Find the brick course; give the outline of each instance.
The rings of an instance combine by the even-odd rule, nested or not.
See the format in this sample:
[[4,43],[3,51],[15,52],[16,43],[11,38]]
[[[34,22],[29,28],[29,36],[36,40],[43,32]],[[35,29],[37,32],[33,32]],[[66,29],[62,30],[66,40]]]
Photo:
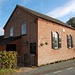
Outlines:
[[[23,34],[21,34],[22,28],[23,21],[24,22],[26,22],[26,26],[27,32],[25,36],[21,36],[20,43],[20,45],[21,53],[25,53],[30,54],[30,50],[29,52],[30,46],[29,48],[30,43],[36,42],[37,40],[37,23],[36,25],[35,20],[36,18],[25,12],[18,8],[17,8],[13,14],[13,15],[10,20],[7,24],[7,26],[5,28],[4,37],[10,37],[10,27],[13,26],[13,36],[18,36]],[[19,14],[17,14],[17,11],[19,11]],[[25,43],[28,42],[28,45]]]
[[[74,35],[75,31],[75,30],[65,27],[55,23],[47,21],[48,20],[40,19],[39,17],[38,22],[38,65],[40,65],[52,62],[62,60],[68,59],[74,57],[75,57],[75,33]],[[61,48],[56,50],[52,49],[52,40],[51,33],[52,31],[55,32],[61,33]],[[67,48],[67,35],[70,34],[73,36],[73,43],[74,47],[70,49]],[[49,45],[45,45],[45,44],[42,46],[40,46],[41,43],[45,43],[47,40],[48,44]],[[65,30],[65,32],[63,32],[63,27]]]

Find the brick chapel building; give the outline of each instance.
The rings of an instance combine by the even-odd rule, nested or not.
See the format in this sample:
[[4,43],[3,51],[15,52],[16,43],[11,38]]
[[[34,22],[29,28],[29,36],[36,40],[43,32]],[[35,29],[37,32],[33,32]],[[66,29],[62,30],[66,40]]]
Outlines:
[[38,66],[40,65],[49,63],[57,61],[69,59],[75,57],[75,28],[71,27],[64,23],[58,20],[45,15],[29,9],[21,6],[19,5],[17,5],[7,22],[3,29],[4,29],[4,39],[0,40],[0,50],[13,51],[17,51],[18,53],[21,57],[21,58],[20,62],[24,64],[36,64]]

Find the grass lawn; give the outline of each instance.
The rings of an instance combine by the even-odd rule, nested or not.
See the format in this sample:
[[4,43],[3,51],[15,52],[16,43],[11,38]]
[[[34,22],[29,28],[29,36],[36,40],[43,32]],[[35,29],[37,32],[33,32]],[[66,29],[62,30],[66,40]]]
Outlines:
[[16,70],[14,69],[3,69],[5,70],[1,69],[0,70],[0,75],[8,75],[16,72]]

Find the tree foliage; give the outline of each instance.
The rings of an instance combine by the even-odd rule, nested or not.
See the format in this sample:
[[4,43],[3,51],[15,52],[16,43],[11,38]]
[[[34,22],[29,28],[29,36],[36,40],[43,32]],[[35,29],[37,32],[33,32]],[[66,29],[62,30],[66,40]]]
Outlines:
[[75,28],[75,17],[73,17],[69,19],[66,23],[71,26]]

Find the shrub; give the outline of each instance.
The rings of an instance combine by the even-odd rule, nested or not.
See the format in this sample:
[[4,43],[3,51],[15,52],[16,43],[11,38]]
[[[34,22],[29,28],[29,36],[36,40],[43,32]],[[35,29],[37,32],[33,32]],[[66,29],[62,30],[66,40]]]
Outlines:
[[49,45],[47,44],[49,43],[45,42],[46,45]]
[[[0,67],[1,69],[10,68],[11,69],[13,67],[14,68],[17,65],[17,62],[15,61],[17,59],[16,57],[17,57],[17,52],[14,52],[14,51],[8,51],[7,53],[6,51],[0,51]],[[16,63],[16,65],[15,64]],[[13,66],[14,66],[14,67]]]
[[53,63],[49,63],[51,64],[55,64],[55,62],[51,62]]
[[59,61],[55,61],[55,63],[59,63]]
[[75,59],[75,57],[72,58]]

